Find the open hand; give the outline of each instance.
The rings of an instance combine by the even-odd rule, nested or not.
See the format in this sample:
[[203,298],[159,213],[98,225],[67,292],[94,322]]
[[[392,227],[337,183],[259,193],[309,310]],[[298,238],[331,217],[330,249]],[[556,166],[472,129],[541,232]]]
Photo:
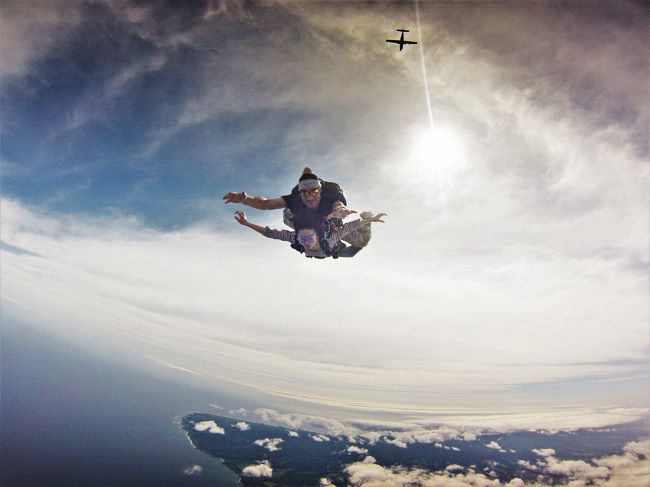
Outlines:
[[348,208],[342,205],[337,207],[331,212],[327,215],[326,219],[330,219],[334,218],[343,219],[349,215],[353,213],[357,213],[357,211],[348,209]]
[[234,217],[237,221],[239,223],[242,225],[246,225],[248,222],[246,215],[244,211],[239,210],[235,212],[235,216]]
[[247,196],[245,192],[228,192],[221,198],[226,201],[225,202],[226,204],[231,203],[241,203],[245,200]]

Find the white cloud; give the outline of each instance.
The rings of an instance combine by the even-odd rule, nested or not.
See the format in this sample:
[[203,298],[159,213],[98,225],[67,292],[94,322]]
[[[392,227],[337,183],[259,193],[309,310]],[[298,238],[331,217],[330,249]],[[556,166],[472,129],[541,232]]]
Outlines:
[[205,421],[194,424],[194,429],[201,432],[206,431],[210,433],[216,434],[220,434],[224,435],[225,431],[222,427],[218,426],[216,422],[212,420],[208,420],[210,421]]
[[246,466],[242,471],[242,475],[250,477],[261,478],[271,478],[273,470],[271,466],[269,461],[265,460],[260,463],[253,465]]
[[282,450],[278,445],[284,441],[283,439],[279,438],[272,438],[274,439],[264,438],[266,439],[256,440],[254,444],[263,447],[272,452]]
[[383,437],[383,441],[384,443],[391,444],[400,448],[407,448],[407,444],[403,441],[397,438],[392,439]]
[[188,476],[193,476],[202,474],[203,470],[203,468],[199,465],[193,465],[188,467],[183,470],[183,473]]
[[355,453],[363,455],[367,455],[368,454],[368,450],[364,448],[362,448],[352,445],[353,446],[349,446],[346,451],[351,453]]
[[[108,355],[108,347],[158,358],[178,370],[202,375],[206,381],[225,379],[290,399],[299,396],[304,400],[336,407],[354,403],[356,409],[373,411],[396,401],[407,414],[417,410],[417,416],[439,424],[457,424],[456,434],[475,434],[475,426],[520,428],[596,426],[637,419],[639,414],[611,409],[566,408],[566,415],[544,412],[479,416],[470,410],[461,415],[453,392],[470,390],[474,384],[495,401],[518,384],[621,369],[628,365],[548,365],[531,348],[526,359],[493,352],[481,372],[467,372],[466,365],[485,355],[468,350],[469,357],[443,356],[450,347],[441,343],[436,364],[420,345],[427,342],[432,327],[410,322],[403,329],[379,333],[398,311],[394,297],[402,283],[421,283],[405,295],[416,316],[426,315],[431,275],[441,277],[435,289],[444,294],[471,274],[462,260],[457,268],[430,274],[424,261],[416,270],[405,264],[406,279],[387,279],[388,260],[378,267],[372,257],[355,262],[350,280],[338,283],[338,268],[294,259],[282,249],[257,240],[197,227],[173,233],[157,232],[130,218],[56,216],[35,212],[14,201],[3,200],[2,240],[42,256],[18,255],[3,251],[3,308],[31,322],[42,322],[42,313],[50,319],[39,326],[56,327],[58,333],[67,334]],[[252,288],[257,306],[249,308],[249,299],[237,291],[244,281],[224,287],[218,275],[208,269],[218,267],[238,279],[241,263],[255,267],[260,283],[280,278],[287,283],[286,293],[299,292],[299,283],[292,277],[299,273],[324,291],[336,281],[345,293],[349,282],[362,278],[375,290],[364,289],[358,300],[347,306],[343,319],[324,326],[302,301],[296,305],[297,320],[283,320],[264,311],[276,305],[278,297]],[[300,429],[339,434],[351,429],[339,420],[259,409],[254,414],[263,421]],[[396,428],[389,428],[402,443],[444,441],[452,434],[426,425],[416,432],[411,419],[402,428],[409,431],[410,439]],[[601,333],[582,333],[579,342],[565,342],[548,350],[572,349],[572,362],[588,359],[581,351],[595,349],[583,341],[609,335],[604,328]],[[533,336],[518,323],[511,331],[516,335],[514,351],[536,346],[539,333],[557,336],[552,329],[537,328]],[[599,356],[605,359],[613,348],[631,350],[646,341],[622,330]],[[438,390],[446,414],[425,414],[419,389]],[[468,307],[457,301],[435,320],[447,323],[466,323]],[[637,283],[631,285],[619,305],[609,309],[634,310],[635,304],[622,302],[635,295],[642,302]],[[500,304],[498,313],[518,315],[520,299]],[[487,290],[491,306],[510,293],[490,285]],[[288,332],[296,341],[289,350],[277,336]],[[353,347],[346,344],[365,343],[357,333],[378,342],[372,347]],[[490,336],[476,338],[477,343],[491,343],[504,334],[490,332]],[[490,282],[505,269],[489,266]],[[452,326],[442,340],[453,340],[458,328]],[[274,271],[267,266],[269,259],[284,263]],[[394,354],[375,352],[390,345],[397,347]],[[526,270],[510,266],[507,271],[523,276]],[[525,366],[511,366],[509,361],[522,359]],[[313,326],[298,326],[309,315]],[[350,339],[340,344],[340,336],[352,333]],[[248,309],[245,319],[235,310]],[[564,264],[557,260],[557,270],[563,272]],[[264,374],[271,362],[274,374]],[[386,356],[397,357],[390,363],[383,361]],[[577,309],[556,303],[559,309]],[[397,387],[402,392],[397,396],[390,392]],[[245,367],[232,366],[239,360]],[[442,313],[441,306],[430,312]],[[593,283],[605,282],[595,277]]]
[[293,431],[289,431],[288,434],[291,437],[299,437],[299,434],[297,432]]
[[433,472],[422,469],[410,469],[398,466],[386,467],[377,464],[373,457],[369,457],[360,462],[356,462],[347,466],[344,471],[347,475],[350,484],[356,487],[419,485],[425,487],[504,487],[511,487],[563,485],[578,487],[594,486],[605,487],[645,487],[650,477],[650,440],[634,442],[627,444],[622,455],[616,455],[594,459],[592,464],[584,461],[560,460],[554,457],[551,449],[539,450],[544,452],[544,460],[533,466],[528,462],[520,460],[519,464],[533,471],[541,472],[534,483],[528,483],[519,478],[515,478],[505,483],[498,480],[494,471],[489,471],[489,476],[456,464],[448,465],[444,472]]
[[532,452],[540,456],[545,457],[550,457],[554,455],[555,455],[555,450],[551,448],[547,448],[543,449],[533,449]]
[[250,430],[250,426],[248,423],[241,421],[239,422],[237,422],[234,427],[239,429],[242,431],[246,431]]
[[487,448],[492,449],[505,453],[505,450],[496,442],[495,441],[491,441],[489,444],[485,445]]
[[330,438],[328,436],[320,434],[315,434],[313,435],[309,435],[311,439],[315,441],[316,442],[321,442],[319,443],[325,442],[329,442],[330,440]]
[[324,431],[330,434],[340,434],[349,429],[343,422],[333,419],[320,416],[280,412],[276,410],[267,408],[257,408],[254,412],[257,418],[264,423],[280,425],[292,429],[300,429]]
[[[375,458],[369,457],[361,462],[357,462],[347,466],[344,471],[347,475],[350,485],[357,487],[363,486],[368,487],[378,487],[382,486],[395,487],[409,485],[419,485],[425,487],[463,487],[468,486],[495,487],[503,485],[497,480],[475,472],[471,469],[466,473],[454,474],[456,470],[464,468],[456,465],[450,465],[451,468],[443,473],[435,473],[422,469],[409,469],[398,466],[389,468],[376,464]],[[512,487],[521,486],[520,479],[515,479],[507,485]]]
[[521,465],[534,471],[540,471],[548,475],[559,476],[569,481],[571,485],[588,485],[617,487],[622,486],[645,486],[650,478],[650,440],[631,442],[625,445],[623,455],[615,455],[593,459],[590,463],[580,460],[562,460],[555,457],[555,451],[551,449],[534,449],[533,452],[543,457],[544,461],[540,461],[535,465],[531,465],[527,462],[519,461]]

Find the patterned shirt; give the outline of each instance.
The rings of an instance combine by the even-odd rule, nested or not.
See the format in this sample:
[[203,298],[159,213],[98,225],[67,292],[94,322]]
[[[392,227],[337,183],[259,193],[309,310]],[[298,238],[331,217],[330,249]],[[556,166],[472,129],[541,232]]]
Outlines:
[[[331,232],[327,235],[325,237],[331,249],[334,249],[340,242],[342,238],[362,227],[364,223],[361,219],[357,219],[343,224],[343,226],[337,230]],[[295,231],[270,229],[267,225],[264,230],[263,235],[269,238],[276,239],[289,242],[293,244],[297,243],[297,232]],[[313,250],[305,248],[304,249],[305,256],[312,257],[317,257],[321,258],[328,257],[321,248]]]

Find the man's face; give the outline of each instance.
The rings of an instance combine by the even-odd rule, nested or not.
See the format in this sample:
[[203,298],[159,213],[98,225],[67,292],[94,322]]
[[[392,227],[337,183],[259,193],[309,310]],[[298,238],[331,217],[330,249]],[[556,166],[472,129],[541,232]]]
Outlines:
[[315,209],[319,206],[321,198],[321,188],[316,188],[316,189],[300,191],[301,200],[307,207],[311,209]]
[[302,229],[298,231],[297,236],[299,243],[308,249],[312,249],[316,247],[318,243],[318,237],[316,231],[313,229]]

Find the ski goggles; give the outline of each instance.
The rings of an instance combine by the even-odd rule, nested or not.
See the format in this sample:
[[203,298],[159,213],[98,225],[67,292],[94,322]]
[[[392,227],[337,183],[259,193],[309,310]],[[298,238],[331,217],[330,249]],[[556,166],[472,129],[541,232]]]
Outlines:
[[315,244],[317,240],[317,238],[316,234],[303,235],[299,234],[297,238],[299,243],[304,246],[311,246]]

